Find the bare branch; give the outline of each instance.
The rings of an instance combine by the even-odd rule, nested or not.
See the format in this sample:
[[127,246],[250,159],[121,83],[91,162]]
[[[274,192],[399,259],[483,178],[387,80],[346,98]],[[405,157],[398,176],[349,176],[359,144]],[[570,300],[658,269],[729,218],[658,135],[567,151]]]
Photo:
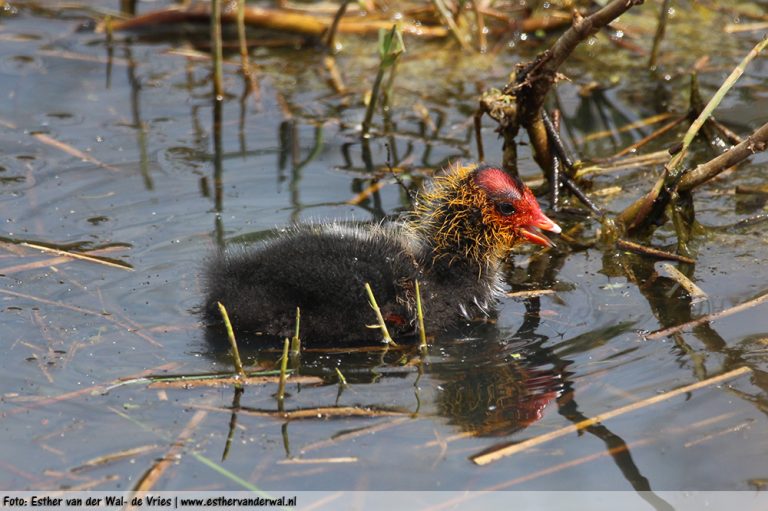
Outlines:
[[722,154],[686,173],[681,180],[679,184],[678,189],[682,191],[687,191],[692,189],[715,177],[722,172],[735,165],[754,154],[768,149],[768,123],[766,123],[750,135],[746,140]]
[[534,62],[522,66],[517,78],[517,83],[513,85],[518,97],[519,119],[520,124],[526,127],[534,122],[543,104],[545,98],[555,80],[559,68],[581,42],[614,20],[633,6],[642,4],[644,0],[614,0],[604,7],[587,17],[583,17],[576,12],[572,26],[556,41],[552,48],[539,55]]

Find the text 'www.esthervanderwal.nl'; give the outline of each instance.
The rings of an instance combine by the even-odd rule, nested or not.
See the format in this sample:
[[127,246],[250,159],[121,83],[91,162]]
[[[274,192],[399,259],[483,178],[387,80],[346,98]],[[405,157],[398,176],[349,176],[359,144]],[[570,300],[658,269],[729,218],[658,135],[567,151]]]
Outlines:
[[11,492],[15,493],[24,493],[24,495],[3,495],[1,500],[3,508],[25,509],[30,508],[40,511],[56,508],[61,509],[73,508],[116,509],[130,508],[143,510],[156,509],[168,509],[214,507],[297,507],[297,496],[283,496],[265,497],[253,495],[242,495],[232,496],[224,494],[212,495],[210,491],[202,495],[191,492],[186,496],[184,491],[177,494],[161,495],[144,494],[142,495],[100,494],[78,493],[71,494],[67,492],[56,494],[30,494],[26,492]]

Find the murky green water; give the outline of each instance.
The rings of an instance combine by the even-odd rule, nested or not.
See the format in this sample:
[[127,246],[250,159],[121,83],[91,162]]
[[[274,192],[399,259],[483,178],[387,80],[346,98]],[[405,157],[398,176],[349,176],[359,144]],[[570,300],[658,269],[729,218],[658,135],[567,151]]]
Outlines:
[[[498,322],[435,340],[420,371],[418,352],[303,354],[302,373],[323,377],[324,385],[289,385],[286,410],[351,405],[399,412],[390,416],[321,418],[286,421],[264,413],[276,410],[275,385],[248,387],[238,403],[244,409],[232,420],[233,389],[158,389],[136,384],[101,392],[117,379],[151,373],[185,374],[229,370],[229,359],[211,344],[196,312],[202,297],[200,275],[203,259],[221,242],[262,237],[268,230],[311,219],[377,220],[408,207],[407,195],[385,174],[388,144],[395,162],[419,178],[450,161],[476,158],[471,119],[479,92],[503,84],[516,61],[541,49],[535,37],[491,56],[461,56],[450,42],[419,43],[405,39],[410,48],[399,69],[392,112],[396,134],[372,139],[367,157],[356,129],[363,117],[362,96],[375,74],[375,38],[342,37],[345,49],[336,59],[351,93],[340,96],[328,86],[320,49],[255,49],[260,95],[241,98],[245,87],[234,64],[227,65],[221,135],[221,190],[216,189],[217,162],[208,60],[177,51],[180,41],[143,42],[119,34],[110,46],[102,34],[77,29],[86,18],[82,10],[55,17],[20,3],[17,11],[0,19],[0,211],[4,237],[18,241],[108,247],[103,255],[128,263],[134,271],[69,259],[23,245],[0,245],[0,311],[4,355],[0,364],[0,489],[131,489],[168,450],[177,458],[154,485],[154,489],[240,489],[235,482],[197,461],[197,452],[262,489],[559,489],[748,490],[767,477],[768,329],[765,304],[661,340],[645,340],[641,334],[736,305],[768,291],[765,223],[733,226],[766,210],[763,196],[733,194],[736,185],[764,185],[765,154],[695,193],[697,220],[702,226],[692,243],[698,262],[686,270],[710,298],[693,305],[684,289],[654,273],[654,262],[597,245],[589,248],[522,249],[509,260],[508,290],[549,289],[556,291],[533,300],[506,297],[498,306]],[[580,158],[606,157],[651,131],[647,128],[616,134],[616,128],[656,113],[659,100],[679,113],[687,109],[686,72],[701,55],[711,56],[701,80],[707,98],[763,32],[707,35],[685,29],[688,19],[730,21],[729,16],[686,5],[678,6],[663,55],[661,84],[644,74],[642,61],[601,37],[578,53],[565,70],[573,82],[562,84],[557,95],[572,141],[609,128],[613,134],[576,145]],[[741,366],[751,367],[751,374],[612,419],[579,435],[573,433],[481,468],[468,459],[491,447],[524,440],[604,412]],[[742,137],[766,120],[768,72],[764,58],[755,61],[717,115]],[[615,214],[650,187],[659,166],[596,176],[592,188],[600,204]],[[582,241],[592,240],[599,225],[584,214],[564,213],[556,218]],[[615,76],[621,80],[600,95],[578,96],[579,86]],[[639,46],[649,47],[653,20],[631,17],[625,22],[640,29]],[[489,160],[500,159],[501,149],[488,119],[483,135]],[[278,352],[246,350],[248,361],[274,366]],[[539,177],[526,146],[522,148],[521,171],[527,178]],[[669,224],[650,239],[658,247],[676,242]],[[386,185],[354,206],[349,203],[379,177]],[[89,466],[90,460],[135,449],[126,456]],[[340,368],[350,383],[339,393],[335,368]],[[624,190],[605,196],[598,191],[618,186]],[[652,3],[640,9],[647,15],[657,10]],[[183,448],[170,450],[181,434]],[[673,145],[669,137],[652,148]]]

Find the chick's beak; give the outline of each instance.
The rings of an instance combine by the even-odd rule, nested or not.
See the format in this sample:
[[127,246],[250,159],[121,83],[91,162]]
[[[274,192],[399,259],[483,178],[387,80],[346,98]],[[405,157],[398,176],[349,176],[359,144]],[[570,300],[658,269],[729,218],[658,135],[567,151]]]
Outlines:
[[557,234],[561,233],[561,228],[553,221],[541,212],[539,211],[529,224],[520,227],[520,234],[528,241],[532,243],[550,247],[554,245],[548,238],[541,233],[541,230],[548,231]]

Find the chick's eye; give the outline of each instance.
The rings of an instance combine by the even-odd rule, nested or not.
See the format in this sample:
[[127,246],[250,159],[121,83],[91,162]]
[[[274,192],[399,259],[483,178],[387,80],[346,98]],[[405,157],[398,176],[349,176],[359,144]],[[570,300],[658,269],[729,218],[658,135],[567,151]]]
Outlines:
[[509,203],[502,202],[496,204],[496,208],[499,213],[503,216],[508,216],[513,215],[516,211],[515,207]]

